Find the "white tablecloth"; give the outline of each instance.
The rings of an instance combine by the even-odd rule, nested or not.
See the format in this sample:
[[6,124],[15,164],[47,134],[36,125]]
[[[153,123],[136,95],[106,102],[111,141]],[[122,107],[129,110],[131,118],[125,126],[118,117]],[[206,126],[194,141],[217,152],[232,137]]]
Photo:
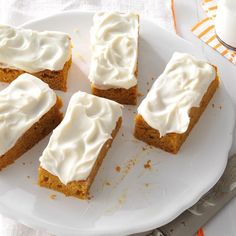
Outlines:
[[37,18],[41,18],[62,11],[74,10],[89,11],[107,10],[128,11],[135,11],[141,14],[141,16],[146,16],[153,19],[161,26],[170,31],[174,31],[174,27],[172,19],[171,8],[171,0],[0,0],[0,22],[15,25],[19,25],[27,21]]
[[[170,31],[174,31],[174,24],[171,9],[171,0],[0,0],[0,23],[15,25],[19,25],[31,20],[38,18],[42,18],[55,13],[62,11],[75,10],[88,11],[111,10],[115,10],[124,12],[129,11],[133,11],[137,12],[142,16],[151,18],[162,27]],[[29,228],[12,220],[0,215],[0,236],[48,236],[51,234]]]

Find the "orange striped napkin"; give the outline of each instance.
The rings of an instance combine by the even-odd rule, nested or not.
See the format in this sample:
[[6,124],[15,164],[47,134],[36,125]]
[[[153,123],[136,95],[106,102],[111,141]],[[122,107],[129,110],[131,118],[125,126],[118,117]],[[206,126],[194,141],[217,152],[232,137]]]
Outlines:
[[192,29],[193,34],[195,35],[204,42],[217,51],[223,56],[234,64],[236,65],[236,52],[231,50],[230,50],[220,43],[218,39],[216,37],[215,30],[214,19],[216,15],[217,5],[217,0],[203,0],[201,4],[203,8],[207,15],[207,18],[204,19],[194,26]]
[[203,0],[201,4],[201,5],[209,18],[214,19],[216,17],[217,5],[217,0]]

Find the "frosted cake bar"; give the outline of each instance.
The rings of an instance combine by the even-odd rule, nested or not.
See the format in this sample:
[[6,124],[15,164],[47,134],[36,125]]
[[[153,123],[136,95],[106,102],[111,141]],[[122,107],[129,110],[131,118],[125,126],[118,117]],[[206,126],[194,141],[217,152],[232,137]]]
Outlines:
[[93,25],[90,32],[92,56],[89,78],[91,82],[92,93],[98,96],[107,98],[123,104],[136,104],[137,96],[138,48],[139,22],[139,15],[131,13],[105,12],[95,13],[93,20]]
[[89,198],[89,189],[106,154],[110,147],[121,125],[122,119],[122,105],[110,100],[85,93],[79,91],[73,95],[69,103],[65,117],[59,126],[54,130],[49,142],[40,159],[39,178],[39,185],[59,191],[68,196],[72,196],[84,199]]

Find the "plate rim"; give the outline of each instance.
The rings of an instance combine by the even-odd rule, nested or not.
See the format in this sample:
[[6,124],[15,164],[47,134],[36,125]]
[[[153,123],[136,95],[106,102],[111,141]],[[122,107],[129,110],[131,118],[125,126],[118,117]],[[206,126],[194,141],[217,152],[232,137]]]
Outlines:
[[[145,223],[140,224],[135,227],[127,227],[123,229],[118,230],[115,232],[109,228],[105,230],[92,228],[85,230],[80,230],[77,228],[61,226],[58,229],[58,225],[44,221],[42,218],[35,217],[33,218],[18,212],[14,214],[11,209],[5,206],[0,202],[0,212],[4,215],[17,221],[29,227],[46,231],[57,234],[64,235],[65,232],[61,234],[59,230],[62,228],[69,230],[70,234],[65,235],[75,235],[79,233],[86,235],[111,235],[130,234],[140,232],[144,232],[153,229],[157,227],[155,222],[157,221],[155,216],[150,217],[149,221],[145,221]],[[202,188],[203,190],[190,199],[186,204],[180,207],[175,209],[175,215],[171,214],[171,217],[165,217],[169,219],[162,220],[163,224],[161,225],[168,223],[177,217],[186,210],[193,205],[208,191],[215,185],[222,175],[225,169],[228,159],[229,158],[225,158],[224,167],[222,164],[221,172],[218,176],[218,178],[211,181],[211,183],[207,182],[208,183],[207,187]],[[55,14],[45,17],[39,18],[25,22],[25,23],[16,27],[28,27],[28,25],[55,18],[56,17],[65,16],[73,14],[79,14],[83,15],[92,14],[97,11],[90,11],[68,10],[70,11],[59,12]],[[230,105],[232,108],[233,120],[231,129],[232,131],[229,136],[230,137],[230,141],[227,148],[225,150],[225,156],[228,157],[229,152],[233,142],[233,131],[235,124],[235,111],[234,106],[232,100],[225,87],[221,80],[221,86],[224,91],[225,96],[229,101]],[[194,44],[167,30],[161,27],[154,21],[143,16],[142,19],[153,24],[158,28],[168,34],[170,34],[187,44],[194,46]]]

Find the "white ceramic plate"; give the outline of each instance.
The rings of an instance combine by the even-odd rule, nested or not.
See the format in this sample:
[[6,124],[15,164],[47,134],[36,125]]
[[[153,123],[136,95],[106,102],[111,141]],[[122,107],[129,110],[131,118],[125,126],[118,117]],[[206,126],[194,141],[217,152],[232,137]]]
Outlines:
[[[37,169],[39,165],[38,159],[46,145],[48,141],[47,137],[27,153],[14,164],[0,172],[0,212],[21,222],[31,227],[45,229],[50,232],[61,235],[114,235],[129,234],[148,230],[168,223],[193,204],[215,184],[220,177],[226,165],[228,152],[232,141],[232,132],[234,124],[234,110],[230,99],[222,85],[221,85],[202,117],[177,155],[172,155],[157,149],[152,149],[132,136],[134,114],[137,107],[133,106],[126,106],[124,110],[124,121],[121,129],[101,167],[91,190],[92,199],[88,201],[79,200],[71,197],[67,198],[56,192],[37,186]],[[67,32],[71,35],[74,46],[73,51],[73,62],[68,81],[68,93],[58,92],[64,100],[64,112],[71,94],[79,90],[90,92],[89,83],[87,79],[90,59],[89,40],[89,30],[92,23],[92,13],[67,12],[54,16],[25,24],[24,27],[39,30],[55,30]],[[141,18],[139,65],[139,91],[145,95],[156,77],[161,73],[174,51],[188,52],[201,57],[193,46],[176,36],[161,29],[156,24]],[[151,169],[143,168],[147,160],[151,160]],[[56,199],[51,199],[50,194],[56,194]],[[115,169],[120,166],[120,173]]]

